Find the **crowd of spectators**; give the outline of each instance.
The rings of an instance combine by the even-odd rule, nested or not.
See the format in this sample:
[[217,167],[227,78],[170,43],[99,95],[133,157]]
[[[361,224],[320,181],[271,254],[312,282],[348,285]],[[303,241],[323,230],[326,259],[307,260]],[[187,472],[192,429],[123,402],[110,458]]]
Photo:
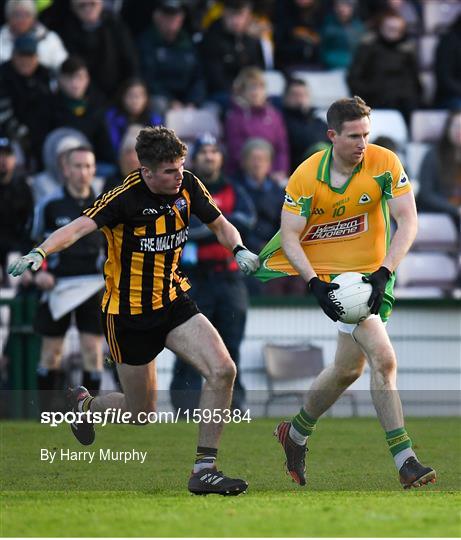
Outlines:
[[[350,93],[362,96],[372,108],[398,109],[409,126],[412,112],[423,107],[452,109],[442,140],[429,150],[421,168],[419,205],[424,210],[448,212],[459,225],[461,178],[461,14],[437,36],[434,67],[436,90],[431,102],[424,101],[419,70],[418,39],[424,28],[422,0],[50,0],[0,0],[0,281],[6,283],[4,268],[9,251],[24,251],[31,242],[29,234],[35,207],[62,185],[62,164],[68,151],[81,145],[93,148],[98,165],[93,187],[96,194],[117,185],[138,164],[134,147],[136,134],[142,126],[164,124],[169,110],[204,108],[216,113],[222,126],[223,169],[227,180],[247,192],[254,203],[257,219],[244,238],[250,249],[258,251],[277,230],[283,189],[289,175],[306,157],[326,143],[326,126],[311,102],[310,90],[305,81],[293,75],[300,70],[344,70]],[[249,283],[250,293],[299,294],[301,286],[294,280],[286,287]],[[278,99],[268,94],[265,77],[266,70],[278,70],[287,82],[283,93]]]

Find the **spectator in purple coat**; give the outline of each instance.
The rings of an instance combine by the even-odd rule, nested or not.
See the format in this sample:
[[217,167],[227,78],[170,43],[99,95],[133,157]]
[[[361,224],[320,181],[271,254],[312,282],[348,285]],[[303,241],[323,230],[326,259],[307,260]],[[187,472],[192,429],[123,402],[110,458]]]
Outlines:
[[228,112],[225,122],[225,135],[228,153],[227,158],[227,170],[229,174],[233,174],[239,169],[239,161],[242,149],[248,139],[258,137],[266,140],[274,147],[274,157],[271,174],[279,183],[284,184],[289,174],[289,164],[290,160],[288,138],[285,124],[281,114],[267,99],[264,75],[261,69],[254,67],[248,67],[243,69],[234,81],[232,105]]

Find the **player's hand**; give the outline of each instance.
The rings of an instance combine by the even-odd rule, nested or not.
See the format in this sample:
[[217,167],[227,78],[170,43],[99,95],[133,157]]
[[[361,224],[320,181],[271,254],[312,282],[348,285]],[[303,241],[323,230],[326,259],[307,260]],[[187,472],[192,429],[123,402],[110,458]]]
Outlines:
[[244,274],[249,275],[253,274],[258,269],[260,265],[260,261],[258,256],[250,251],[245,247],[241,245],[237,245],[233,250],[234,257],[238,265]]
[[378,314],[384,295],[387,282],[391,276],[391,272],[388,268],[381,266],[378,270],[372,273],[368,276],[363,276],[362,279],[363,281],[372,285],[372,292],[368,301],[368,305],[372,314]]
[[9,265],[8,269],[8,273],[15,277],[22,275],[27,269],[31,269],[32,271],[36,271],[39,269],[46,257],[45,252],[39,248],[32,250],[27,254],[14,261]]
[[330,291],[340,288],[338,283],[328,283],[321,280],[316,276],[309,281],[309,288],[316,298],[318,303],[326,315],[335,322],[339,320],[339,314],[340,316],[339,308],[331,299],[329,295]]

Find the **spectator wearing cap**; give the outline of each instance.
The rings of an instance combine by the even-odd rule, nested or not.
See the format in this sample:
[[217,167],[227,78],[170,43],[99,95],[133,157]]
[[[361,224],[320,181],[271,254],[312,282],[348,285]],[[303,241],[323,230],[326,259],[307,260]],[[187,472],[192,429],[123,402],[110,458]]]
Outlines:
[[17,37],[29,34],[33,36],[37,41],[37,52],[39,63],[44,66],[51,69],[56,70],[67,57],[67,52],[58,34],[50,30],[37,20],[37,9],[34,0],[8,0],[5,5],[5,13],[6,23],[0,29],[0,64],[10,59],[13,51],[14,41]]
[[281,114],[269,101],[267,97],[265,80],[263,71],[255,67],[248,67],[243,69],[234,82],[233,102],[227,114],[225,122],[225,133],[228,151],[226,171],[230,174],[234,174],[238,171],[241,152],[246,140],[256,137],[262,138],[269,142],[274,148],[274,157],[272,165],[272,175],[282,184],[287,180],[290,164],[288,137],[284,120]]
[[122,83],[126,80],[136,75],[138,70],[138,62],[135,48],[129,31],[121,20],[112,13],[104,10],[103,0],[70,0],[71,12],[62,21],[57,29],[70,55],[80,56],[85,62],[93,83],[103,94],[107,100],[111,100]]
[[34,205],[31,191],[26,176],[18,170],[13,144],[10,139],[0,136],[0,285],[6,275],[5,267],[9,253],[17,251],[23,253],[28,252],[32,246],[29,237],[30,227],[32,222]]
[[83,133],[89,140],[94,150],[99,166],[108,166],[109,170],[113,170],[113,164],[115,158],[105,119],[104,99],[91,82],[90,75],[84,60],[75,56],[70,56],[61,66],[58,76],[58,91],[52,101],[52,109],[50,113],[54,128],[66,126],[71,127]]
[[[82,146],[89,147],[91,146],[87,137],[82,133],[74,128],[62,127],[54,130],[48,134],[43,144],[42,153],[44,169],[32,177],[32,187],[35,204],[39,204],[49,197],[57,190],[62,187],[64,180],[63,163],[65,154],[72,149]],[[102,190],[105,180],[100,177],[94,177],[92,186],[97,196]]]
[[25,156],[28,169],[32,172],[38,170],[41,166],[41,145],[48,132],[53,128],[50,119],[50,104],[52,95],[51,86],[52,79],[50,71],[39,63],[36,38],[30,34],[26,34],[15,38],[12,59],[0,65],[0,129],[10,136],[17,137]]
[[315,109],[311,106],[311,102],[309,89],[305,81],[301,79],[290,79],[287,83],[284,92],[282,110],[288,134],[290,151],[290,159],[291,165],[290,170],[294,170],[300,163],[306,159],[306,152],[309,147],[320,141],[327,141],[327,126],[325,122],[317,116]]
[[190,36],[184,27],[185,13],[183,3],[178,0],[160,0],[154,8],[152,15],[152,25],[139,38],[137,42],[141,65],[141,73],[147,84],[156,111],[162,114],[169,108],[198,107],[203,103],[206,93],[205,82],[199,56],[195,46]]
[[[188,241],[183,252],[182,262],[192,283],[190,294],[202,312],[218,330],[238,369],[239,365],[239,349],[244,333],[248,303],[248,296],[243,277],[231,253],[219,243],[213,233],[195,217],[191,216]],[[254,207],[248,195],[241,186],[233,185],[223,174],[223,153],[215,138],[208,134],[199,138],[194,145],[192,151],[193,171],[206,186],[224,215],[239,231],[244,236],[255,224],[256,217]],[[199,408],[199,398],[202,381],[200,374],[178,357],[175,363],[170,389],[173,406],[180,410]],[[232,409],[243,409],[244,390],[238,370],[234,386]]]
[[251,25],[253,18],[252,11],[253,3],[249,0],[226,0],[223,4],[222,16],[212,23],[204,33],[200,50],[203,63],[209,98],[217,103],[225,110],[229,107],[233,82],[242,69],[249,66],[255,66],[265,69],[264,55],[260,40],[251,34]]

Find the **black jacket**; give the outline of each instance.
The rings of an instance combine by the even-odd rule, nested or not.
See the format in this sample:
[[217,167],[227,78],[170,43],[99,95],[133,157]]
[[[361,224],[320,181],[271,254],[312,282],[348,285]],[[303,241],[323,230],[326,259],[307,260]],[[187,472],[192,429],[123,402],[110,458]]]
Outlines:
[[90,30],[84,28],[80,20],[71,14],[57,30],[60,35],[69,54],[81,56],[86,62],[93,82],[104,94],[108,100],[112,100],[121,84],[125,80],[136,75],[138,70],[137,56],[130,33],[122,22],[109,13],[103,13],[101,23],[97,28]]
[[234,80],[243,67],[256,66],[264,68],[264,60],[261,45],[258,39],[245,34],[238,36],[227,31],[224,27],[222,19],[217,19],[205,33],[201,46],[201,55],[209,93],[230,91]]

